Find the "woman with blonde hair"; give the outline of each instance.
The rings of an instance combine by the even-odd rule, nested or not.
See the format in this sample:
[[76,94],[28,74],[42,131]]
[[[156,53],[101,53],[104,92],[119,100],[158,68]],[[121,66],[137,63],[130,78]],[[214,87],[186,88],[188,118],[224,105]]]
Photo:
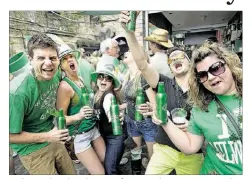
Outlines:
[[[137,146],[132,150],[133,153],[137,153],[139,160],[132,160],[131,163],[132,170],[132,174],[141,174],[141,159],[142,147],[141,149],[142,141],[142,137],[145,140],[147,148],[148,154],[148,158],[150,159],[153,153],[153,146],[155,142],[155,136],[157,132],[157,127],[152,121],[151,116],[145,116],[141,121],[137,121],[135,118],[136,109],[143,113],[148,108],[148,104],[146,104],[149,100],[151,103],[155,103],[155,98],[156,94],[153,90],[147,83],[143,77],[134,60],[130,51],[124,53],[123,63],[128,67],[128,72],[125,76],[125,79],[122,88],[121,92],[122,92],[124,99],[124,103],[120,106],[127,109],[127,113],[125,117],[127,126],[127,131],[129,135],[133,140]],[[143,89],[143,94],[146,102],[139,106],[136,106],[137,93],[139,89]],[[148,159],[143,158],[143,164],[146,169],[148,163]]]

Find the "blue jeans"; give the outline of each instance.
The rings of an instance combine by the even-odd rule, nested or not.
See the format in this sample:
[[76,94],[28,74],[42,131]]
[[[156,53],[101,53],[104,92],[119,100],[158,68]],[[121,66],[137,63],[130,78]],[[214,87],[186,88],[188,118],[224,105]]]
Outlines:
[[106,146],[105,160],[104,163],[105,167],[105,171],[107,175],[116,175],[118,174],[118,170],[117,169],[119,165],[121,159],[123,155],[124,149],[124,137],[122,134],[121,136],[107,135],[108,136],[103,136]]
[[128,135],[131,137],[134,137],[143,136],[145,142],[155,142],[154,138],[157,132],[157,125],[153,123],[151,118],[145,118],[144,120],[140,121],[136,121],[132,119],[127,115],[125,117],[126,119]]

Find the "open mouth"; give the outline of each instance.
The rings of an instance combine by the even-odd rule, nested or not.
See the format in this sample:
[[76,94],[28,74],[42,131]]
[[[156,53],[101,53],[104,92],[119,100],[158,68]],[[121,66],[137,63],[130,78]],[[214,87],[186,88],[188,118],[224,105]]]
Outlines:
[[42,69],[42,71],[48,73],[52,73],[53,71],[53,69]]
[[216,82],[211,84],[211,86],[216,87],[214,86],[218,86],[221,82],[222,81],[218,81]]
[[182,67],[182,64],[181,63],[177,63],[176,65],[175,63],[175,68],[177,69]]
[[74,64],[72,63],[69,64],[70,69],[72,69],[74,71],[76,69]]
[[106,88],[106,84],[105,83],[101,83],[101,88]]

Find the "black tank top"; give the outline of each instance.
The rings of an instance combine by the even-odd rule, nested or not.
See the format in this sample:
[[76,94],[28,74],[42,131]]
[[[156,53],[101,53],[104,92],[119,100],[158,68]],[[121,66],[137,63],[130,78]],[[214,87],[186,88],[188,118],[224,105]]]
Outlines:
[[115,97],[115,95],[114,91],[110,90],[105,92],[104,93],[99,101],[94,104],[94,108],[97,110],[99,110],[99,120],[98,125],[101,135],[105,136],[107,135],[111,135],[113,134],[112,127],[112,123],[110,122],[109,121],[104,109],[103,106],[104,99],[107,94],[113,94]]

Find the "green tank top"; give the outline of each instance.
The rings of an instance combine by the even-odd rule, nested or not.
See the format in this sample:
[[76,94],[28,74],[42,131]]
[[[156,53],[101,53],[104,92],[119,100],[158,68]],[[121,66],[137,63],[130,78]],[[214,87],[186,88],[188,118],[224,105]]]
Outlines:
[[[65,76],[63,80],[67,82],[73,89],[75,92],[74,97],[70,100],[70,104],[67,111],[67,115],[69,116],[77,114],[83,106],[84,105],[83,102],[81,89],[72,81],[68,78],[66,77]],[[76,133],[83,132],[87,131],[95,126],[96,122],[95,120],[91,118],[87,119],[83,118],[77,130],[79,131]],[[76,121],[76,122],[69,125],[67,127],[69,130],[69,134],[70,136],[74,134],[73,133],[76,127],[77,124],[78,126],[79,121]]]

